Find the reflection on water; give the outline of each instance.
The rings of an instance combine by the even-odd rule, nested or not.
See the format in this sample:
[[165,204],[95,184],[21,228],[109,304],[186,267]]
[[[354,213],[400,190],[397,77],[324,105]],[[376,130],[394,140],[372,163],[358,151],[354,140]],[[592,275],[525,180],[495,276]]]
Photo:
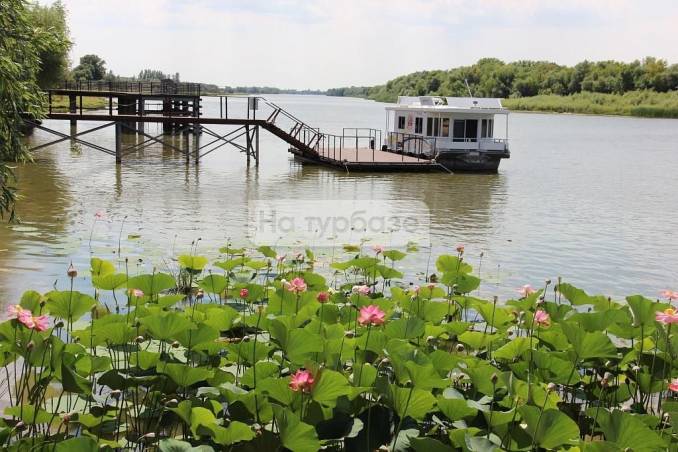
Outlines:
[[[477,267],[484,252],[481,275],[486,281],[482,293],[512,296],[515,287],[527,283],[540,286],[542,280],[560,275],[590,291],[618,295],[645,291],[651,297],[663,288],[677,288],[678,241],[672,239],[678,224],[676,204],[678,161],[678,121],[599,117],[516,114],[511,116],[511,159],[503,162],[498,175],[396,174],[356,174],[297,164],[286,151],[286,144],[262,131],[260,167],[247,166],[245,156],[232,147],[224,147],[206,157],[199,166],[185,163],[185,157],[168,146],[155,145],[131,151],[117,168],[112,157],[86,147],[64,143],[39,151],[34,164],[18,168],[22,198],[17,207],[23,224],[0,226],[0,292],[3,302],[14,301],[24,289],[50,290],[56,279],[58,287],[65,284],[65,269],[70,261],[84,271],[92,254],[116,260],[120,238],[122,255],[135,263],[143,255],[162,270],[170,255],[188,250],[192,241],[200,238],[199,252],[210,253],[229,241],[245,243],[249,201],[257,199],[382,199],[423,201],[431,211],[431,249],[422,249],[402,264],[419,272],[434,264],[429,256],[451,251],[457,243],[465,243],[469,261]],[[301,96],[277,96],[275,101],[312,125],[334,133],[344,126],[383,127],[383,105],[363,100]],[[84,138],[109,149],[114,146],[112,128],[90,134]],[[218,114],[218,101],[206,98],[203,102],[208,114]],[[125,147],[138,144],[147,139],[133,134],[124,136]],[[53,138],[39,131],[30,139],[37,144]],[[149,135],[161,134],[160,125],[148,125]],[[170,144],[184,148],[186,141],[177,135]],[[96,211],[106,211],[106,220],[93,222]],[[68,123],[51,122],[49,126],[66,131]],[[82,123],[78,131],[97,125]],[[229,129],[212,127],[223,134]]]

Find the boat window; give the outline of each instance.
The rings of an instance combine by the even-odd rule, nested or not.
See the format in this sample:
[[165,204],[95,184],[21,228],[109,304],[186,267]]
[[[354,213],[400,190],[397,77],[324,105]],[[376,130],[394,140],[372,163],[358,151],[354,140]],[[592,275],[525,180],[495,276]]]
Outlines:
[[433,136],[439,136],[439,131],[440,119],[438,118],[434,118],[433,125]]
[[453,141],[457,141],[459,142],[464,141],[465,135],[465,121],[463,120],[454,120],[453,125]]
[[486,119],[482,119],[481,128],[481,138],[485,138],[488,137],[488,120]]
[[423,131],[423,118],[421,117],[416,117],[415,120],[415,134],[421,134]]
[[427,136],[432,136],[433,134],[433,118],[429,117],[427,118],[426,135]]
[[405,129],[405,116],[398,116],[398,129]]
[[443,118],[442,121],[442,125],[441,136],[444,137],[448,137],[449,135],[449,127],[450,119],[448,118]]
[[489,119],[488,122],[488,132],[487,137],[492,138],[493,136],[493,123],[494,123],[493,119]]
[[465,141],[476,141],[478,136],[478,119],[469,119],[465,121],[465,127]]

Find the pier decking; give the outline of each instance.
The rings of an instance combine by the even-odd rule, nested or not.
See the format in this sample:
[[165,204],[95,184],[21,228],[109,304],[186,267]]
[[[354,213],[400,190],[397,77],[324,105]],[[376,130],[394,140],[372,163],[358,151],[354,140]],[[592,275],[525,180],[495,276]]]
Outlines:
[[[192,159],[196,164],[206,155],[226,145],[234,147],[246,155],[248,163],[252,159],[259,164],[259,139],[260,127],[288,143],[290,153],[305,163],[321,164],[349,171],[449,171],[423,153],[415,154],[381,148],[381,130],[358,128],[343,128],[341,135],[325,133],[309,125],[274,103],[262,97],[219,96],[219,116],[202,116],[200,84],[164,82],[108,82],[98,81],[68,84],[48,90],[49,108],[47,119],[71,121],[70,134],[57,131],[31,118],[24,118],[29,125],[57,136],[56,140],[33,147],[33,151],[58,143],[69,140],[114,156],[117,163],[121,163],[125,155],[154,143],[162,143],[184,154],[188,163]],[[82,136],[114,125],[116,137],[114,149],[107,149],[97,144],[86,141]],[[105,108],[93,110],[82,107],[84,97],[96,97],[108,100]],[[121,133],[136,133],[146,138],[142,143],[124,148]],[[52,101],[55,96],[67,96],[70,101],[66,112],[53,107]],[[161,123],[163,134],[150,136],[144,126],[148,123]],[[77,130],[78,121],[95,121],[108,123],[85,130]],[[227,133],[211,131],[210,125],[235,126],[234,130]],[[169,135],[180,135],[186,138],[180,146],[174,140],[164,140]],[[207,143],[200,143],[200,135],[208,135]],[[188,135],[193,135],[193,146],[189,144]]]

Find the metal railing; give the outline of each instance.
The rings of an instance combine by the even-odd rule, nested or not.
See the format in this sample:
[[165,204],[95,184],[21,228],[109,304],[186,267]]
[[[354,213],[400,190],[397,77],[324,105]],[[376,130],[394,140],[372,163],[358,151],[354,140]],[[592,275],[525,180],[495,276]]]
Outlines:
[[62,82],[52,90],[84,91],[108,93],[108,92],[137,94],[160,95],[177,95],[194,96],[199,97],[201,94],[201,85],[198,83],[176,82],[168,81],[115,81],[93,80],[83,80],[81,81],[66,81]]
[[398,132],[388,132],[386,144],[390,150],[393,150],[397,152],[420,157],[430,158],[434,157],[437,152],[437,137],[426,137],[413,134]]

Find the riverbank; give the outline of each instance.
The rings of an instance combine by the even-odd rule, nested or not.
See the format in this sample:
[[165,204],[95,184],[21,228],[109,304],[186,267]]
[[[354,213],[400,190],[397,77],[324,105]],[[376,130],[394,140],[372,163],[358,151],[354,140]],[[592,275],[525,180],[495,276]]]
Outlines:
[[678,92],[659,93],[648,91],[632,91],[622,95],[584,92],[567,96],[551,95],[540,95],[529,97],[503,99],[503,105],[511,110],[516,111],[592,114],[662,118],[678,118]]
[[[108,98],[88,97],[82,97],[82,106],[83,110],[95,110],[107,108],[108,104]],[[62,112],[67,112],[69,108],[69,100],[68,96],[56,95],[52,99],[52,107],[54,111]],[[79,97],[76,101],[77,108],[80,109],[80,100]]]

